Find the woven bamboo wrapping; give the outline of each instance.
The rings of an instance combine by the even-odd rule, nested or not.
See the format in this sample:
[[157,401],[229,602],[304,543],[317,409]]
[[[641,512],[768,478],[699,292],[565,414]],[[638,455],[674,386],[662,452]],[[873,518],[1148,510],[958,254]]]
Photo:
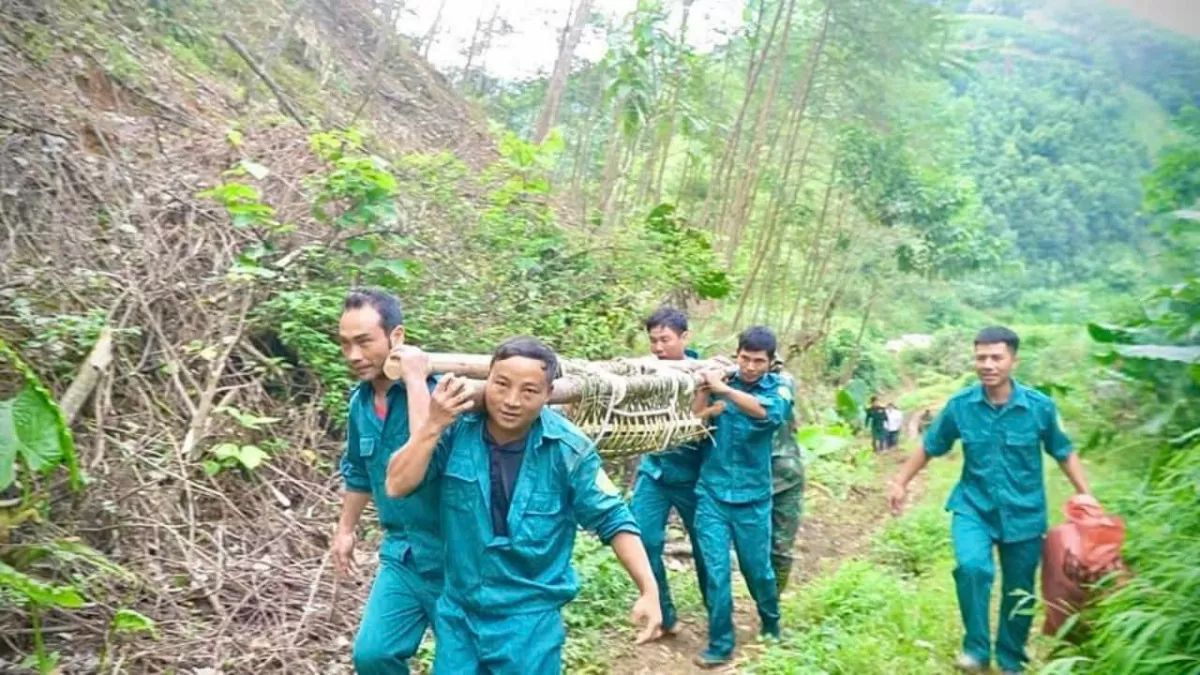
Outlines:
[[[699,371],[706,368],[731,369],[733,364],[723,359],[704,361],[664,361],[651,358],[631,358],[603,361],[560,359],[560,373],[553,386],[551,401],[597,445],[598,452],[606,459],[615,459],[660,450],[708,437],[710,432],[705,422],[692,413],[692,403],[699,380]],[[431,370],[436,373],[454,373],[477,381],[472,386],[481,391],[491,358],[482,355],[460,354],[429,354]]]
[[696,376],[683,370],[666,367],[653,367],[653,362],[631,360],[602,362],[568,361],[563,366],[564,378],[578,381],[581,391],[580,400],[567,406],[565,413],[586,434],[596,442],[598,451],[604,458],[612,459],[659,450],[707,437],[709,432],[705,422],[693,415],[692,404],[697,384]]

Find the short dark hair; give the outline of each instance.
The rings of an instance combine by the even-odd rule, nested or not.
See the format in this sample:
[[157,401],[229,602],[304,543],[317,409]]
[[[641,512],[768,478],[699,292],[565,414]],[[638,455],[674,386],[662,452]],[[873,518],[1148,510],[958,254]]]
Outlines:
[[738,335],[737,351],[765,351],[770,359],[774,359],[777,347],[776,335],[768,328],[764,326],[751,326]]
[[343,305],[343,312],[368,306],[376,310],[381,319],[381,324],[385,332],[390,334],[394,328],[403,324],[403,312],[401,304],[397,297],[385,291],[375,288],[353,288],[346,296]]
[[489,366],[489,370],[495,363],[514,357],[523,357],[542,361],[546,374],[547,385],[552,384],[559,372],[559,365],[557,356],[551,348],[537,338],[526,336],[517,336],[505,340],[494,351]]
[[679,335],[688,330],[688,317],[684,312],[674,307],[663,305],[656,310],[645,320],[645,330],[648,332],[655,328],[661,327],[665,327],[670,329]]
[[1016,354],[1019,348],[1020,340],[1019,336],[1009,328],[1002,326],[991,326],[983,329],[977,334],[974,340],[974,345],[987,344],[997,344],[1002,343],[1006,345],[1012,354]]

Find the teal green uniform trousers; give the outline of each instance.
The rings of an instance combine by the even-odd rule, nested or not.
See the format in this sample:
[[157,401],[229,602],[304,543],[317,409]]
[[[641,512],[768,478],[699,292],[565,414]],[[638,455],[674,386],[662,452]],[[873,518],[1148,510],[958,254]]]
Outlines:
[[638,479],[631,502],[631,509],[641,531],[641,536],[659,591],[663,628],[673,628],[678,619],[668,583],[667,572],[663,561],[666,527],[671,507],[676,508],[693,548],[693,557],[697,579],[702,597],[706,596],[707,575],[695,527],[697,497],[694,484],[676,485],[662,482],[642,473]]
[[1002,670],[1020,672],[1027,660],[1024,647],[1031,627],[1035,575],[1042,551],[1043,536],[1015,542],[1001,543],[985,522],[972,515],[954,513],[951,530],[956,564],[954,575],[960,612],[965,631],[963,652],[985,665],[990,663],[990,600],[995,571],[993,548],[998,549],[1002,576],[1002,596],[996,646],[996,661]]
[[434,666],[434,675],[558,675],[562,668],[562,649],[565,639],[565,630],[560,608],[517,614],[499,614],[492,616],[466,612],[453,601],[443,597],[437,607],[436,628],[437,642]]
[[721,502],[700,488],[697,508],[696,525],[707,570],[708,589],[706,594],[709,612],[709,643],[707,655],[724,659],[732,654],[735,641],[731,576],[730,543],[734,545],[740,569],[758,609],[763,633],[778,635],[780,616],[776,583],[771,561],[771,498],[738,504]]
[[393,556],[381,554],[379,569],[364,609],[363,619],[353,645],[353,659],[356,672],[360,675],[406,675],[410,672],[406,662],[417,650],[426,629],[431,623],[442,588],[440,577],[435,581],[429,581]]

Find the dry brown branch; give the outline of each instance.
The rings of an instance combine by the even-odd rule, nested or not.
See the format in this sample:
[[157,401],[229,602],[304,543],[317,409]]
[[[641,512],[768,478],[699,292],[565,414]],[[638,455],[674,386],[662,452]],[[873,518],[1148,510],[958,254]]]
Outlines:
[[102,330],[98,339],[70,385],[59,401],[68,425],[72,423],[112,361],[112,329],[106,326]]
[[279,86],[263,69],[243,45],[229,33],[225,32],[221,36],[258,77],[265,83],[275,96],[282,109],[302,127],[308,127],[298,111]]

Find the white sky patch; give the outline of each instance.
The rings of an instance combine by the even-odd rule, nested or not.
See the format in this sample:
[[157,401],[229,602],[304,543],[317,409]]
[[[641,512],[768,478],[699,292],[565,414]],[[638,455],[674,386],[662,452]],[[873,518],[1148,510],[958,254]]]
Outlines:
[[[429,52],[429,60],[442,71],[465,66],[466,54],[478,19],[485,26],[495,8],[499,7],[497,24],[504,19],[511,27],[511,33],[495,36],[481,66],[493,77],[508,80],[521,80],[547,75],[552,69],[558,49],[558,40],[574,0],[447,0],[436,38]],[[707,51],[727,41],[729,33],[741,26],[743,4],[735,0],[694,0],[689,17],[688,42],[698,51]],[[434,21],[441,0],[411,0],[405,3],[404,14],[399,26],[401,33],[422,38]],[[593,63],[602,58],[607,48],[606,36],[596,29],[587,29],[574,56]],[[602,14],[618,25],[636,6],[636,0],[594,0],[593,12]],[[668,26],[673,35],[677,32],[682,13],[683,0],[667,0],[664,4],[669,12]]]

